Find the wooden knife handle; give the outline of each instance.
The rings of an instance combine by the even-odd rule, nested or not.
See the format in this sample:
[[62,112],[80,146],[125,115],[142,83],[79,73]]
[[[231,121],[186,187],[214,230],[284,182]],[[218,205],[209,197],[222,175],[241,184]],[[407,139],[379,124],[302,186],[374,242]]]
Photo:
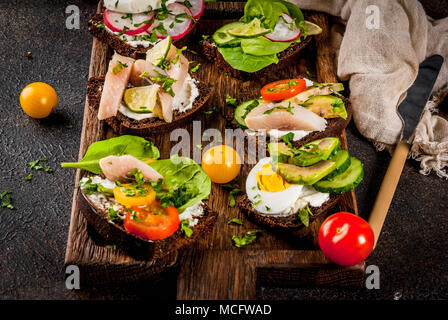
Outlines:
[[399,181],[403,168],[409,152],[410,146],[407,142],[400,141],[397,145],[379,191],[369,218],[368,222],[372,229],[375,237],[374,248],[375,248],[385,219]]

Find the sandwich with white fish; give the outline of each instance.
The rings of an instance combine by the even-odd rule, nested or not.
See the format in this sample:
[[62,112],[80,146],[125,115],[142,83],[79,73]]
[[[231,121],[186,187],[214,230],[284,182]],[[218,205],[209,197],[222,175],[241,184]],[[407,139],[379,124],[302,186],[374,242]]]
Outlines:
[[120,134],[132,134],[145,136],[157,133],[170,131],[188,122],[206,103],[210,95],[210,91],[206,85],[190,75],[190,68],[188,59],[183,55],[184,48],[178,49],[172,43],[171,37],[167,37],[146,52],[146,59],[135,59],[115,53],[110,62],[106,76],[89,78],[87,93],[88,100],[90,107],[98,111],[98,119],[106,121],[114,131]]
[[261,97],[244,102],[235,107],[235,109],[226,114],[226,118],[232,126],[244,129],[247,135],[257,135],[266,136],[270,139],[277,140],[281,139],[298,147],[310,141],[327,136],[339,136],[348,124],[351,118],[351,110],[349,102],[340,92],[344,90],[343,83],[314,83],[308,79],[298,78],[277,81],[266,85],[261,89]]
[[101,41],[106,43],[117,52],[122,55],[137,58],[145,54],[147,50],[166,37],[171,36],[176,46],[181,47],[185,45],[188,38],[194,31],[205,7],[204,0],[103,0],[102,5],[103,11],[92,17],[89,21],[89,29],[92,34]]
[[186,246],[211,231],[216,220],[216,214],[207,205],[212,182],[199,165],[189,158],[176,156],[169,159],[159,160],[159,151],[151,142],[136,136],[125,135],[93,143],[89,148],[81,161],[73,163],[62,163],[62,167],[82,169],[86,171],[78,185],[80,190],[78,197],[81,211],[87,220],[109,243],[121,245],[126,249],[136,249],[144,247],[152,258],[160,258],[179,248]]
[[293,63],[297,61],[301,50],[309,44],[313,36],[323,31],[319,26],[305,19],[299,7],[290,2],[281,0],[248,0],[244,9],[244,15],[240,20],[229,23],[221,27],[209,38],[204,40],[204,53],[211,60],[215,61],[219,69],[237,78],[257,78],[275,73],[289,67]]
[[362,180],[364,173],[362,163],[356,158],[350,155],[348,151],[342,148],[338,137],[326,137],[308,143],[298,149],[283,142],[269,143],[269,149],[270,157],[261,159],[249,172],[246,182],[246,194],[238,200],[238,205],[241,211],[254,221],[270,229],[285,231],[295,231],[304,227],[308,227],[311,221],[317,217],[327,213],[338,204],[342,194],[356,188]]

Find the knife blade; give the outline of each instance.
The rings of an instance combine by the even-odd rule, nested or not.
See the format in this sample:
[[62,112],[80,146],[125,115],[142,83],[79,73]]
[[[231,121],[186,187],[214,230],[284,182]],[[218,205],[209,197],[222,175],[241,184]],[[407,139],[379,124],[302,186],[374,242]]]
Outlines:
[[398,107],[398,112],[402,119],[403,123],[403,127],[402,136],[396,147],[377,196],[368,221],[374,233],[375,238],[374,247],[376,246],[383,225],[397,186],[410,148],[409,141],[420,119],[425,106],[429,98],[443,63],[443,58],[439,55],[435,55],[426,59],[420,64],[418,74],[412,86],[408,89],[406,98],[402,101]]
[[409,141],[421,117],[424,108],[429,98],[443,63],[443,57],[439,55],[434,55],[424,60],[421,64],[420,63],[418,74],[416,79],[412,85],[407,91],[407,96],[398,107],[398,111],[403,121],[404,127],[403,125],[402,140],[405,141]]

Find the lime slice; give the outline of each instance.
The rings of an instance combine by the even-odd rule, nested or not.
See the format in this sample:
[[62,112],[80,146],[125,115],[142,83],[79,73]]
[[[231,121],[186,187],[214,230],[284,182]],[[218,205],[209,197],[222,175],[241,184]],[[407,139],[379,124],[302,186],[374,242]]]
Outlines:
[[157,100],[157,94],[160,86],[156,84],[153,85],[140,87],[131,88],[126,90],[124,96],[124,101],[127,107],[132,111],[138,113],[153,113],[156,106]]
[[229,34],[236,37],[247,38],[249,38],[261,36],[271,32],[271,30],[265,28],[261,25],[261,21],[257,18],[255,18],[250,22],[242,25],[227,31]]
[[172,46],[172,40],[171,36],[169,36],[155,44],[152,48],[148,50],[146,56],[146,60],[156,66],[160,66],[167,57],[169,54],[170,50]]
[[322,33],[322,28],[315,24],[311,22],[307,21],[306,20],[304,24],[307,29],[307,35],[317,35]]

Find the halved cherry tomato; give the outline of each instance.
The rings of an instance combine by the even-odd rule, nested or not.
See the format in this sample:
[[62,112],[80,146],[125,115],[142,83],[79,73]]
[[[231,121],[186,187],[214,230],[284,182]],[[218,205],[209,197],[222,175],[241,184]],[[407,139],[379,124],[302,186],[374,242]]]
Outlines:
[[321,225],[318,236],[319,245],[324,255],[332,261],[343,266],[351,266],[359,263],[368,257],[373,248],[374,242],[374,235],[372,230],[368,223],[358,216],[347,212],[339,212],[328,217]]
[[261,90],[261,94],[264,100],[277,101],[287,99],[292,97],[307,89],[306,88],[306,83],[304,79],[290,79],[286,80],[282,80],[270,83],[264,86]]
[[160,201],[154,201],[152,204],[144,207],[140,207],[134,206],[127,212],[124,224],[125,229],[131,233],[148,240],[158,240],[166,238],[175,233],[179,227],[180,221],[178,211],[173,205],[166,208],[161,207]]
[[120,186],[116,186],[113,190],[115,200],[126,207],[137,206],[142,206],[149,205],[154,202],[156,197],[156,193],[150,185],[137,186],[132,184],[124,184]]

